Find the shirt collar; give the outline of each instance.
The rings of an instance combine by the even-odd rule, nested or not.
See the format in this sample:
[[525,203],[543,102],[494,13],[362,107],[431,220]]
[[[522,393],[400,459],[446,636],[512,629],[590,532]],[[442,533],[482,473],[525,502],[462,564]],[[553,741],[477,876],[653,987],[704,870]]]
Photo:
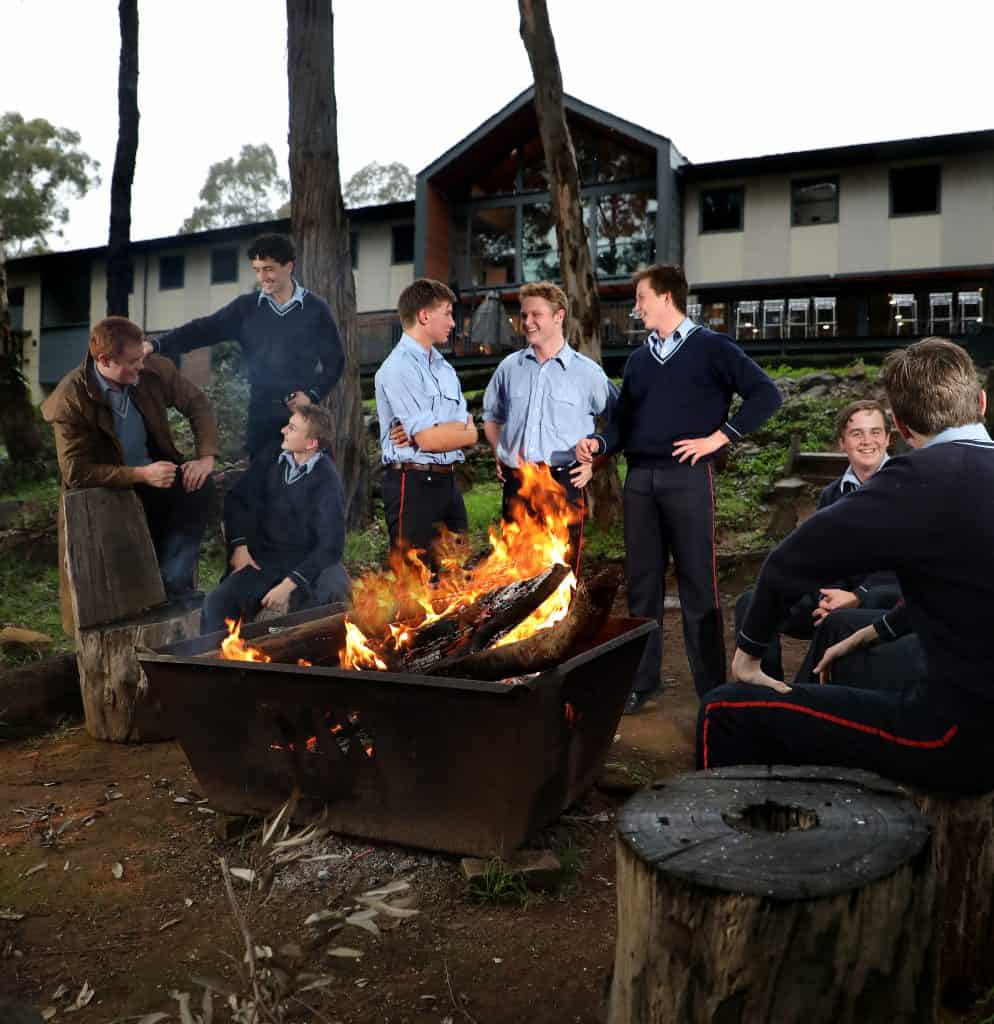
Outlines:
[[110,401],[112,395],[117,396],[126,394],[131,385],[120,386],[104,377],[99,371],[95,362],[91,363],[92,375],[102,395]]
[[314,467],[320,458],[322,453],[319,449],[303,463],[298,463],[292,453],[288,451],[282,451],[278,457],[278,461],[286,464],[289,468],[292,474],[298,476],[308,474]]
[[[860,480],[850,463],[843,475],[841,483],[844,490],[846,484],[849,483],[853,485],[857,488],[862,486],[863,481]],[[885,452],[883,458],[874,472],[878,472],[886,463],[890,456]]]
[[990,443],[993,442],[984,423],[977,423],[947,428],[930,437],[921,447],[926,448],[938,444],[956,441],[968,441]]
[[685,340],[693,330],[699,326],[687,317],[685,317],[670,334],[664,337],[660,336],[657,330],[652,331],[648,337],[647,342],[655,341],[656,343],[669,341],[679,334],[680,340]]
[[398,344],[403,350],[418,355],[429,360],[430,362],[445,358],[432,346],[427,352],[424,348],[418,341],[404,331]]
[[295,279],[293,279],[294,289],[292,295],[285,303],[280,304],[270,295],[261,290],[258,293],[258,304],[261,304],[265,299],[278,312],[284,312],[290,309],[294,303],[298,303],[302,307],[307,290],[300,285]]
[[[556,361],[565,369],[569,369],[568,368],[575,355],[575,353],[567,340],[564,339],[562,346],[547,362]],[[532,346],[529,344],[522,350],[522,354],[519,360],[530,359],[539,362]]]

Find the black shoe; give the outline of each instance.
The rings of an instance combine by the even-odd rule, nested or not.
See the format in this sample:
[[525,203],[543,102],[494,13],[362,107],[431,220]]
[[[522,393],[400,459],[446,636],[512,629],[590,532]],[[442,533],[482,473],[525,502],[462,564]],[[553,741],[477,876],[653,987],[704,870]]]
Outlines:
[[624,715],[638,714],[649,700],[661,691],[661,686],[657,685],[656,687],[650,690],[633,690],[630,694],[621,713]]

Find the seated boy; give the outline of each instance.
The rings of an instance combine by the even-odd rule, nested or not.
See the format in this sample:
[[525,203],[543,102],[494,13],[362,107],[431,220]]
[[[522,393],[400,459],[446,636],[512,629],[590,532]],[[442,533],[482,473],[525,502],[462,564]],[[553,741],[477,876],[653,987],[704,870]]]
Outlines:
[[[801,597],[791,608],[763,653],[762,660],[763,671],[777,679],[784,679],[780,639],[781,634],[798,639],[809,639],[827,614],[850,608],[889,608],[901,595],[893,573],[883,572],[864,577],[839,580]],[[841,409],[836,418],[836,433],[839,450],[847,455],[850,463],[842,475],[824,488],[819,497],[817,509],[827,508],[846,495],[856,490],[887,462],[888,423],[884,407],[875,400],[858,400]],[[748,611],[753,592],[750,588],[736,602],[735,623],[737,634]]]
[[314,404],[298,407],[283,428],[282,452],[273,446],[267,454],[256,459],[225,499],[224,516],[230,571],[205,600],[200,631],[207,634],[224,628],[226,619],[252,618],[261,607],[284,613],[292,602],[295,610],[338,597],[319,593],[319,580],[342,561],[345,538],[344,498],[340,479],[332,459],[322,451],[331,443],[331,418],[326,409]]
[[[994,521],[988,513],[994,501],[994,445],[982,422],[987,402],[968,353],[948,340],[929,338],[889,354],[882,373],[895,423],[913,451],[894,458],[851,496],[809,518],[771,553],[763,567],[732,665],[732,676],[741,681],[711,691],[702,706],[698,724],[698,761],[705,768],[736,764],[812,764],[869,769],[892,779],[933,789],[979,793],[994,789],[994,763],[989,755],[994,713],[994,666],[990,657],[989,624],[994,613]],[[787,685],[762,673],[759,657],[790,605],[830,573],[865,573],[893,568],[901,585],[908,616],[923,650],[926,675],[913,695],[847,686]]]

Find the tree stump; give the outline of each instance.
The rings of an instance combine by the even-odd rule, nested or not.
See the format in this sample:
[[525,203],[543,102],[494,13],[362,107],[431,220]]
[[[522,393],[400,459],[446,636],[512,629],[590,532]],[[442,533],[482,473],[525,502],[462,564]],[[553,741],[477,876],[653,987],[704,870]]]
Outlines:
[[912,791],[912,800],[932,824],[937,882],[941,900],[941,934],[939,938],[939,966],[942,998],[953,1005],[969,1003],[978,988],[986,990],[994,981],[994,793],[974,797]]
[[66,492],[64,503],[66,547],[65,561],[77,638],[77,663],[87,731],[95,739],[130,742],[168,738],[169,728],[157,720],[158,704],[148,697],[148,683],[135,654],[135,646],[157,647],[195,635],[199,629],[200,611],[167,605],[155,553],[141,504],[131,489],[90,488]]
[[618,933],[608,1021],[612,1024],[864,1024],[871,1021],[934,1023],[937,1006],[937,943],[934,923],[936,884],[928,824],[899,787],[868,773],[829,768],[739,767],[685,775],[634,798],[624,808],[618,824]]
[[798,477],[789,477],[774,482],[772,496],[773,510],[767,530],[767,535],[778,540],[784,538],[796,528],[798,520],[797,503],[806,490],[806,483]]

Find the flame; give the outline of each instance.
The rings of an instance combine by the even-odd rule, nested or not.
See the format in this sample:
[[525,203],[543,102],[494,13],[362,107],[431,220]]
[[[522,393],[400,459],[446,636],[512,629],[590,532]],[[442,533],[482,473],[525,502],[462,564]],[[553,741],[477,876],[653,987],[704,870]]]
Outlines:
[[[535,577],[555,564],[568,564],[569,527],[576,520],[577,512],[567,501],[564,490],[552,479],[548,466],[523,463],[520,470],[522,479],[517,498],[511,502],[512,522],[501,522],[489,530],[490,552],[470,569],[464,566],[466,551],[462,539],[444,531],[434,550],[439,569],[436,580],[415,549],[391,553],[387,570],[366,574],[353,584],[353,610],[346,622],[346,641],[339,658],[342,667],[387,669],[382,653],[409,648],[417,631],[475,602],[480,596],[516,581]],[[499,645],[513,643],[559,622],[568,612],[577,580],[571,571],[557,590],[535,612],[499,641]]]
[[272,659],[256,648],[246,645],[240,636],[241,620],[225,619],[229,634],[222,642],[221,647],[223,659],[267,663]]

